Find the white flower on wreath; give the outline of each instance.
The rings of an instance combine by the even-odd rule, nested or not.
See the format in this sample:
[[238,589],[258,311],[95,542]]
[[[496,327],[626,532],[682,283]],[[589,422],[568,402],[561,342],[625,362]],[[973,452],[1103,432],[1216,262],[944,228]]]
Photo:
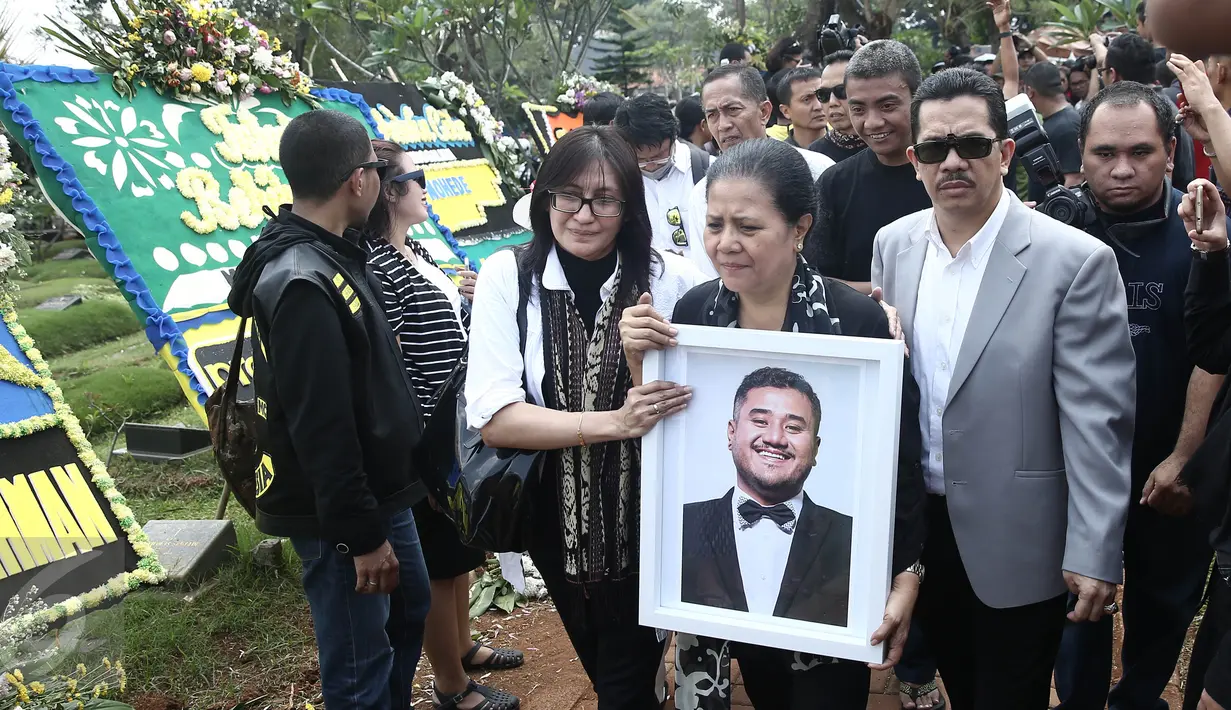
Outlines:
[[6,212],[0,212],[0,232],[6,232],[14,228],[16,224],[16,218],[13,214]]
[[150,43],[144,43],[145,57],[148,58],[156,58],[158,54],[154,46]]
[[[13,268],[17,265],[18,261],[16,252],[7,244],[0,243],[0,274],[1,274]],[[5,213],[0,216],[13,217]]]
[[274,56],[271,49],[266,48],[256,48],[252,54],[251,61],[254,67],[259,71],[263,72],[267,72],[273,67]]
[[96,99],[89,100],[77,95],[75,101],[64,101],[63,105],[72,116],[55,117],[55,122],[75,146],[87,149],[83,156],[83,163],[103,175],[110,173],[117,190],[123,190],[126,184],[135,197],[153,196],[156,185],[172,190],[176,185],[169,174],[185,167],[184,159],[170,149],[165,136],[151,120],[139,120],[135,108],[129,105],[122,108],[110,100],[101,103]]

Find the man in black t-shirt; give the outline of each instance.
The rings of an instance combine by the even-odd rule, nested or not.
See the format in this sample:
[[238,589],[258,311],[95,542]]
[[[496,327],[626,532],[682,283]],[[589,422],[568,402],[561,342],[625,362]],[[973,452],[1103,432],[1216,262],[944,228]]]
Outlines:
[[[1081,118],[1077,111],[1069,105],[1064,93],[1062,79],[1059,68],[1048,62],[1034,64],[1025,74],[1023,80],[1026,93],[1037,112],[1042,116],[1044,129],[1058,159],[1065,186],[1071,187],[1081,183],[1082,158],[1078,143],[1078,135]],[[1045,196],[1046,188],[1031,175],[1028,180],[1029,200],[1041,203]]]
[[931,207],[931,201],[905,154],[912,141],[910,114],[911,97],[922,81],[920,64],[911,50],[901,42],[880,39],[864,46],[852,56],[844,72],[848,110],[855,133],[868,144],[868,149],[824,172],[817,182],[818,217],[804,245],[804,258],[824,275],[844,281],[864,293],[871,293],[871,266],[875,236],[881,228],[906,215]]
[[816,98],[824,104],[830,130],[821,138],[808,145],[809,150],[821,153],[839,163],[857,154],[867,146],[854,130],[849,114],[846,97],[845,78],[846,67],[855,52],[848,50],[840,50],[824,57],[821,78]]

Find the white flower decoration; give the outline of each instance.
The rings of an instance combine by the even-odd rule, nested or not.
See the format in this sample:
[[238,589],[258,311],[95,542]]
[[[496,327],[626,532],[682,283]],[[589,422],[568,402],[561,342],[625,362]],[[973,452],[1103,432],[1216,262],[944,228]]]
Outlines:
[[[121,107],[108,100],[101,104],[96,100],[88,100],[78,96],[74,102],[64,101],[64,106],[74,118],[63,116],[55,118],[55,122],[64,133],[74,137],[71,144],[88,149],[83,156],[83,163],[104,175],[110,170],[116,189],[123,190],[126,184],[136,198],[154,195],[156,185],[166,189],[174,189],[174,181],[168,174],[185,163],[181,157],[168,149],[166,137],[151,120],[139,120],[135,109],[131,106]],[[130,166],[135,175],[130,176]]]

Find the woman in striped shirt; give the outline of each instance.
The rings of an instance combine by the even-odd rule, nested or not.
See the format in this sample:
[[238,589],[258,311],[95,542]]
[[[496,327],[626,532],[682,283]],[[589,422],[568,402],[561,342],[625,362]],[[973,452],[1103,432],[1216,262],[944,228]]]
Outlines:
[[[411,226],[428,219],[425,171],[416,167],[410,155],[394,142],[372,141],[377,157],[389,164],[383,187],[363,232],[369,264],[383,287],[385,312],[401,347],[406,368],[426,419],[431,416],[432,397],[452,372],[465,350],[469,320],[469,305],[452,281],[436,265],[425,248],[407,236]],[[468,678],[466,670],[496,670],[520,666],[524,660],[521,651],[491,648],[471,641],[469,621],[469,572],[485,562],[485,552],[464,546],[450,520],[427,501],[417,504],[413,510],[431,583],[432,600],[424,635],[424,649],[435,673],[433,707],[449,710],[510,710],[520,706],[516,696],[475,683]],[[463,272],[463,287],[472,295],[473,273]]]

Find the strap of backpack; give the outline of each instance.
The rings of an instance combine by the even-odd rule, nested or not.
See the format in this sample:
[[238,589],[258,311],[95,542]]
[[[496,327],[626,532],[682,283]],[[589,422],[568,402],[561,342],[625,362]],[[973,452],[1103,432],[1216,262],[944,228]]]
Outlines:
[[[516,315],[516,319],[519,332],[519,354],[524,361],[527,342],[527,334],[529,289],[522,290],[520,283],[521,278],[533,278],[528,274],[523,274],[519,268],[518,278],[519,276],[518,291],[519,295]],[[523,364],[523,385],[527,400],[529,397],[528,372]],[[533,287],[533,281],[530,286]]]
[[242,361],[245,328],[247,321],[247,317],[241,317],[236,337],[236,344],[228,372],[222,404],[224,418],[228,404],[234,401],[238,387],[240,369]]

